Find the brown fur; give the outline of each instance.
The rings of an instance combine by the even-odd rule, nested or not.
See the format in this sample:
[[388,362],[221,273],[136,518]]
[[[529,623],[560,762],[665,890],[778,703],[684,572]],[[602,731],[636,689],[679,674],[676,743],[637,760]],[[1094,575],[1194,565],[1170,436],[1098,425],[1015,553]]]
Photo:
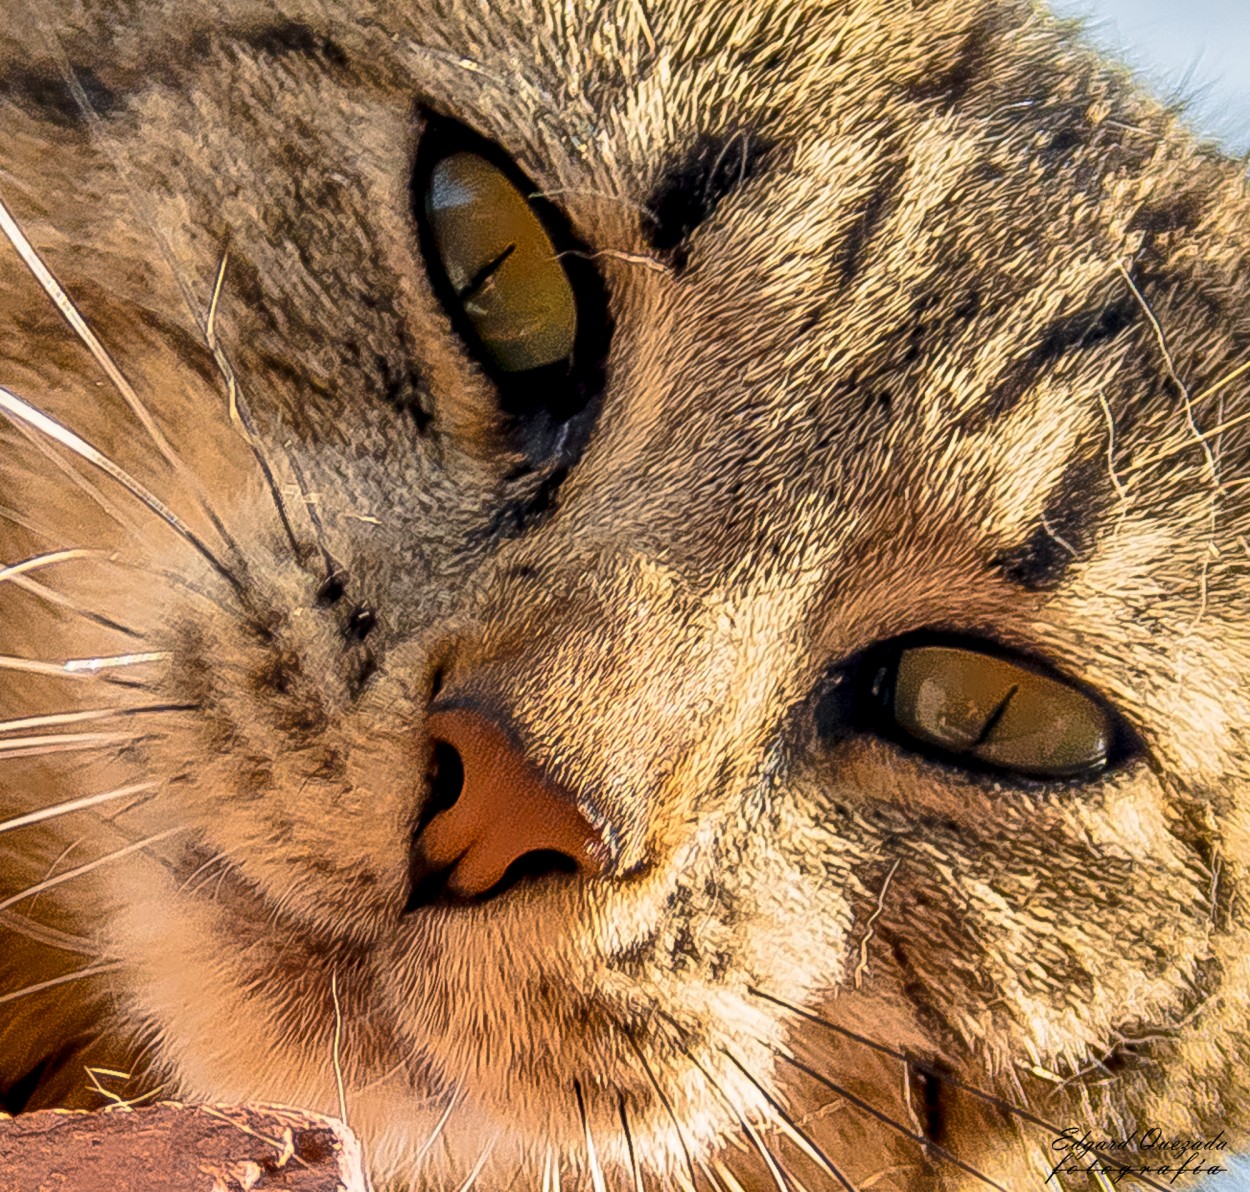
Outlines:
[[[122,705],[194,705],[80,728],[134,735],[125,745],[3,760],[1,818],[135,783],[155,790],[0,835],[0,898],[157,832],[179,831],[2,912],[0,1082],[10,1105],[97,1104],[86,1065],[134,1071],[122,1094],[277,1101],[336,1111],[334,980],[349,1120],[367,1143],[379,1181],[416,1189],[458,1188],[490,1146],[479,1188],[538,1187],[550,1153],[569,1187],[593,1186],[578,1097],[609,1188],[629,1187],[631,1142],[647,1186],[676,1186],[687,1159],[726,1166],[749,1189],[774,1186],[742,1120],[812,1189],[837,1184],[775,1131],[774,1097],[857,1187],[963,1189],[978,1179],[777,1058],[779,1049],[1011,1188],[1032,1187],[1054,1163],[1050,1134],[920,1070],[937,1068],[1059,1124],[1247,1139],[1250,1107],[1246,902],[1250,612],[1245,396],[1250,356],[1250,206],[1243,175],[1025,2],[853,3],[223,0],[211,8],[175,0],[6,0],[0,28],[0,194],[151,410],[183,464],[171,467],[9,248],[0,251],[0,385],[71,427],[172,507],[238,575],[237,591],[161,519],[107,478],[14,423],[0,442],[3,560],[81,546],[104,553],[28,574],[60,598],[5,582],[0,654],[49,660],[163,651],[169,658],[108,672],[140,686],[3,671],[3,718]],[[491,387],[452,335],[420,260],[406,186],[425,108],[451,115],[502,145],[565,211],[606,278],[615,326],[605,395],[586,448],[561,484],[543,464],[526,470],[497,429]],[[1095,783],[1033,793],[943,769],[871,736],[818,740],[811,710],[825,675],[857,650],[924,625],[981,634],[1052,662],[1110,699],[1145,740],[1146,758]],[[574,791],[595,792],[620,837],[618,877],[522,889],[482,906],[401,915],[429,748],[423,726],[436,677],[505,710],[536,762]],[[700,227],[655,218],[700,142],[740,170]],[[245,435],[230,418],[222,365],[232,371],[300,544],[297,558]],[[914,1057],[913,1068],[779,1008],[761,989]],[[228,254],[213,360],[204,327],[222,255]],[[347,577],[344,600],[324,608],[325,550]],[[362,644],[344,630],[352,606],[374,609],[378,625]],[[197,483],[236,545],[226,545],[197,498]],[[84,968],[97,975],[20,993]]]

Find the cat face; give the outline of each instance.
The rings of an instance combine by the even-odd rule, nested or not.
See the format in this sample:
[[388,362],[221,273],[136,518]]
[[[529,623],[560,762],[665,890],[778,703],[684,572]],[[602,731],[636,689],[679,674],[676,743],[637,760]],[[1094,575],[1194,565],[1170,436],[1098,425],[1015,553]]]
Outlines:
[[1049,1173],[1062,1127],[1232,1134],[1246,1123],[1245,939],[1237,910],[1245,841],[1246,522],[1241,495],[1246,202],[1242,177],[1023,6],[950,1],[912,12],[885,5],[270,5],[88,4],[66,17],[23,11],[5,38],[0,196],[126,378],[114,384],[10,251],[1,300],[7,561],[32,560],[12,581],[5,654],[55,665],[15,669],[2,690],[5,716],[65,734],[5,761],[5,814],[95,800],[0,835],[6,891],[87,867],[3,911],[15,942],[0,977],[16,997],[0,1073],[33,1104],[71,1096],[78,1038],[128,1054],[138,1079],[188,1099],[280,1101],[348,1114],[381,1179],[409,1188],[651,1185],[722,1179],[761,1189],[791,1170],[811,1186],[959,1187]]

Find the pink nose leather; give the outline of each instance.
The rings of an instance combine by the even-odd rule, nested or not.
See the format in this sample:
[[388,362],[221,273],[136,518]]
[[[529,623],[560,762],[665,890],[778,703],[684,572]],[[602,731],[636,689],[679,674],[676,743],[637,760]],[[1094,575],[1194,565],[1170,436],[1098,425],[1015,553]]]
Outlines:
[[460,795],[452,806],[432,817],[420,837],[421,860],[433,870],[451,869],[446,889],[462,898],[473,898],[489,892],[503,878],[510,865],[530,852],[554,851],[569,859],[583,876],[602,875],[608,855],[601,836],[579,810],[572,794],[549,782],[490,718],[471,709],[460,708],[433,713],[427,725],[431,737],[452,746],[460,756],[464,774]]

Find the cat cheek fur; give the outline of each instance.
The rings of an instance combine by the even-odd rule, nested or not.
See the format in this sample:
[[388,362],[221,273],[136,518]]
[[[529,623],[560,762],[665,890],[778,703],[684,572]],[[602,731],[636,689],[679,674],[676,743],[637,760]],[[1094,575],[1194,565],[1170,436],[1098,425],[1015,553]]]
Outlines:
[[[565,1186],[677,1186],[691,1166],[763,1190],[783,1167],[812,1187],[1029,1187],[1054,1166],[1050,1126],[1246,1139],[1250,1113],[1247,944],[1240,890],[1247,857],[1247,631],[1244,391],[1250,211],[1243,169],[1211,152],[1027,3],[637,4],[220,4],[210,17],[178,0],[89,0],[69,15],[23,4],[0,32],[0,197],[113,357],[135,395],[110,382],[15,251],[0,252],[0,544],[32,569],[0,579],[0,750],[26,734],[59,735],[0,757],[0,823],[83,798],[95,803],[0,832],[0,902],[0,982],[0,1105],[98,1104],[82,1066],[134,1072],[124,1094],[285,1102],[338,1112],[338,1074],[380,1187]],[[562,435],[527,437],[440,300],[422,252],[412,166],[427,130],[453,120],[497,147],[568,220],[608,293],[606,383]],[[1048,662],[1116,706],[1142,744],[1139,757],[1083,785],[1022,786],[927,759],[816,709],[863,650],[927,627],[960,632]],[[420,896],[422,838],[441,780],[430,714],[467,706],[577,807],[608,858],[595,876],[554,871],[477,902]]]

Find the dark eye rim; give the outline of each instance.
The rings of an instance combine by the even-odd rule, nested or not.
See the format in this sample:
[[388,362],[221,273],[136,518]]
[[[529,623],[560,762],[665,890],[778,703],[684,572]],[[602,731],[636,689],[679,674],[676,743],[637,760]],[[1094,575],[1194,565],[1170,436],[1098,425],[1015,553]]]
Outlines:
[[[540,189],[501,146],[453,118],[427,110],[418,113],[423,123],[410,176],[410,205],[425,266],[435,296],[450,319],[455,333],[496,389],[502,414],[513,423],[544,416],[554,430],[592,410],[603,394],[612,329],[607,284],[590,258],[593,250],[577,236],[562,208],[537,194]],[[577,305],[577,329],[570,359],[536,369],[510,373],[495,366],[443,269],[432,230],[425,214],[425,196],[433,168],[448,155],[461,152],[477,154],[499,170],[524,196],[559,254]]]
[[[979,776],[1028,791],[1083,787],[1121,771],[1147,754],[1142,738],[1110,701],[1097,690],[1044,659],[987,636],[938,628],[921,628],[875,644],[838,667],[819,692],[816,707],[818,736],[829,737],[834,725],[841,731],[878,737],[928,761],[961,774]],[[894,688],[900,659],[907,650],[929,646],[951,647],[1000,659],[1060,683],[1088,698],[1106,713],[1112,732],[1103,762],[1063,776],[999,765],[965,753],[946,749],[908,733],[893,717]]]

